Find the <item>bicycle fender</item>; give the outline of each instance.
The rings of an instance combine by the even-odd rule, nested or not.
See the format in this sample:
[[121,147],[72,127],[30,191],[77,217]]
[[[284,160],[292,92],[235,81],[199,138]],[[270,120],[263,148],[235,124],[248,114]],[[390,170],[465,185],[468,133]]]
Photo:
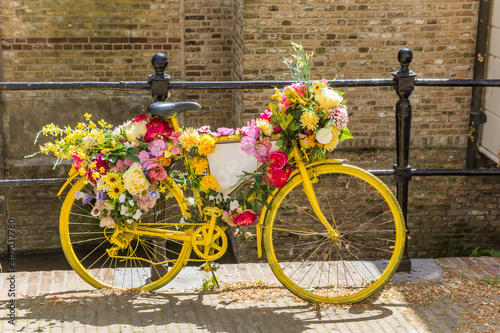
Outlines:
[[[264,226],[265,217],[268,209],[264,206],[261,212],[260,216],[259,221],[256,226],[257,249],[258,253],[257,254],[259,259],[262,255],[262,230]],[[326,162],[322,161],[317,161],[306,165],[306,170],[317,165],[328,164],[342,164],[344,160],[336,159],[327,159]],[[276,194],[280,189],[275,189],[268,197],[266,201],[270,206],[273,199]],[[289,179],[300,171],[296,169],[291,172]]]
[[79,172],[72,166],[68,174],[68,178],[59,191],[57,195],[58,196],[60,196],[66,187],[70,184],[73,179],[79,175]]

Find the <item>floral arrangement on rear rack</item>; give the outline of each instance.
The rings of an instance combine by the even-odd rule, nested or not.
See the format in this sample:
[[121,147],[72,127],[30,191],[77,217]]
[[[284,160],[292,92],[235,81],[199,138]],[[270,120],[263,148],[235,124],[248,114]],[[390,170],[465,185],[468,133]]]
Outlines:
[[[51,152],[58,158],[56,165],[63,159],[71,160],[73,167],[93,185],[94,193],[77,192],[75,197],[86,205],[95,202],[91,213],[99,218],[101,227],[111,227],[136,223],[151,209],[165,192],[166,183],[180,177],[178,172],[169,169],[174,159],[186,158],[188,162],[187,177],[181,176],[194,190],[195,198],[187,198],[193,218],[190,222],[183,218],[182,222],[198,223],[197,201],[207,206],[215,206],[224,211],[219,223],[230,226],[249,225],[258,219],[256,200],[265,204],[266,195],[285,184],[291,172],[288,154],[298,139],[303,153],[311,161],[324,160],[340,141],[351,137],[346,125],[348,120],[345,104],[341,93],[327,87],[327,81],[310,81],[309,71],[312,54],[305,53],[302,46],[292,43],[297,55],[285,61],[294,76],[295,83],[280,90],[276,89],[270,100],[276,101],[257,119],[248,123],[246,127],[236,129],[222,128],[213,133],[208,126],[199,129],[187,128],[176,132],[170,121],[156,116],[141,115],[115,128],[102,120],[95,124],[89,114],[85,114],[86,122],[81,122],[74,128],[69,127],[61,128],[53,124],[46,125],[39,134],[50,135],[59,138],[40,147],[40,152],[47,154]],[[235,197],[223,195],[217,180],[209,171],[207,156],[213,152],[218,137],[235,135],[241,137],[241,149],[248,154],[253,154],[261,165],[260,172],[242,174],[239,184],[246,182],[250,184],[248,192]],[[272,136],[278,137],[276,144],[280,151],[272,150]]]

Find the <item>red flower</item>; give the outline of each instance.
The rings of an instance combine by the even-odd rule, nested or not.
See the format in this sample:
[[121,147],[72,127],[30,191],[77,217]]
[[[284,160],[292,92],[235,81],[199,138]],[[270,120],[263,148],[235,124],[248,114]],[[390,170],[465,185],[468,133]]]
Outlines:
[[173,131],[173,126],[168,122],[162,119],[154,117],[150,122],[146,124],[147,132],[144,138],[144,141],[149,142],[155,139],[165,139],[171,135]]
[[281,131],[281,126],[277,125],[279,126],[274,126],[273,130],[274,130],[275,133],[280,133]]
[[[89,180],[90,180],[94,183],[98,180],[93,177],[93,171],[102,175],[106,174],[106,173],[109,168],[109,167],[106,161],[102,160],[103,153],[98,153],[97,157],[93,160],[92,161],[92,162],[96,162],[96,167],[93,169],[89,168],[87,173]],[[104,168],[104,172],[101,172],[101,167]]]
[[259,216],[259,214],[257,214],[250,210],[248,210],[244,212],[235,216],[234,219],[234,224],[237,225],[249,225],[255,222]]
[[269,158],[269,168],[276,169],[283,169],[287,163],[288,161],[288,157],[285,153],[278,151],[274,151],[270,153]]
[[289,178],[291,172],[291,168],[289,167],[285,169],[276,169],[269,167],[266,170],[266,178],[269,182],[270,185],[273,185],[279,188],[283,187]]
[[138,116],[133,120],[132,119],[132,123],[139,122],[144,121],[142,120],[147,120],[149,119],[147,115],[146,114],[142,114]]

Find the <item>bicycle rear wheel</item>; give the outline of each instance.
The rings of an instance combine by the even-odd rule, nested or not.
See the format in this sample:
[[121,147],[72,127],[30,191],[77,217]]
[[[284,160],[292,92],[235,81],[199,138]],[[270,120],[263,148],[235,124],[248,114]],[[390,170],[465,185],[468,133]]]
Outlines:
[[323,214],[329,222],[339,233],[338,237],[329,234],[314,212],[304,192],[301,174],[296,174],[277,193],[265,218],[263,237],[266,256],[272,270],[285,287],[300,298],[316,303],[353,303],[367,298],[384,286],[391,278],[398,266],[403,252],[405,239],[405,228],[401,210],[391,191],[378,178],[359,168],[346,165],[327,164],[312,167],[308,170],[313,182],[313,187]]
[[[156,205],[137,223],[137,227],[145,230],[156,229],[169,230],[178,235],[190,236],[179,239],[146,236],[133,233],[119,232],[119,228],[103,228],[99,226],[99,218],[92,216],[91,211],[94,205],[93,201],[84,205],[81,200],[75,200],[75,192],[80,191],[94,195],[94,188],[84,177],[78,180],[70,190],[67,195],[63,205],[60,217],[60,234],[62,246],[67,260],[80,277],[96,288],[126,288],[141,289],[151,291],[159,288],[172,280],[186,264],[190,256],[192,227],[184,232],[177,231],[178,222],[186,213],[181,203],[183,199],[182,194],[179,190],[167,186],[166,192],[157,201]],[[110,240],[118,235],[127,245],[120,249]]]

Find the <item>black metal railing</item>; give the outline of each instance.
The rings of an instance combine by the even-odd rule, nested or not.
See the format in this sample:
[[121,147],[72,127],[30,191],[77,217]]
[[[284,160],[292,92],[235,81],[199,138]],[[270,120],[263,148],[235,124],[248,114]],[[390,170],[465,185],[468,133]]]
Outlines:
[[[415,86],[450,87],[500,87],[500,80],[470,79],[418,79],[416,74],[409,69],[413,56],[411,49],[401,49],[398,54],[398,58],[401,68],[398,72],[392,73],[393,79],[384,79],[337,80],[328,82],[330,87],[370,87],[393,86],[399,98],[396,104],[396,128],[397,160],[392,169],[384,170],[368,170],[374,174],[381,176],[394,175],[396,182],[396,195],[403,212],[406,224],[406,228],[409,234],[408,219],[408,200],[409,186],[412,176],[500,176],[500,169],[412,169],[409,164],[412,112],[412,105],[409,98]],[[152,61],[156,73],[150,76],[149,81],[95,82],[62,82],[42,83],[38,82],[24,83],[18,83],[0,82],[0,91],[15,90],[94,90],[98,89],[113,90],[151,90],[153,97],[157,100],[164,100],[168,94],[168,90],[174,89],[261,89],[279,87],[283,87],[294,82],[291,81],[256,81],[172,82],[169,76],[164,73],[168,62],[163,54],[156,54]],[[66,181],[66,178],[48,178],[44,179],[0,179],[0,185],[18,185],[30,183],[49,183]],[[406,247],[399,271],[408,271],[412,268]]]

